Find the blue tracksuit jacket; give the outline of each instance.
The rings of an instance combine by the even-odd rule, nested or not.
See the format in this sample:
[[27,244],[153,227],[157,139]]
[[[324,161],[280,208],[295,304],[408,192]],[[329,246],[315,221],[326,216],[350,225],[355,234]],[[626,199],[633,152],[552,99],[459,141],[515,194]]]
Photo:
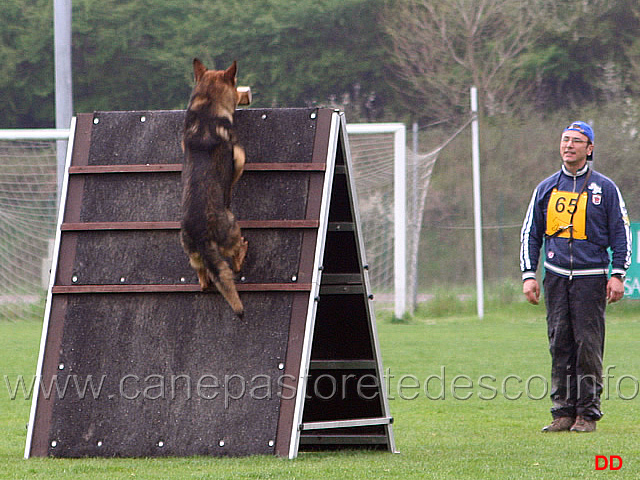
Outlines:
[[[626,206],[619,190],[612,180],[593,170],[587,175],[590,168],[589,163],[574,176],[563,166],[560,171],[542,181],[534,191],[524,221],[521,233],[520,265],[523,279],[534,278],[539,261],[540,251],[544,241],[544,265],[546,269],[558,275],[570,277],[574,276],[607,274],[611,263],[611,273],[625,274],[631,260],[631,237]],[[608,250],[609,246],[612,252],[611,259]]]

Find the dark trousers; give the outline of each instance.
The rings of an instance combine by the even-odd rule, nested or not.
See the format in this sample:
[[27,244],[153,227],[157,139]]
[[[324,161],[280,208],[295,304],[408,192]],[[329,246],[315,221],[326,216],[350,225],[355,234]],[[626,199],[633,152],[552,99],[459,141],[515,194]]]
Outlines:
[[547,271],[544,280],[544,285],[549,344],[552,361],[552,381],[550,394],[552,402],[551,412],[554,418],[565,416],[574,417],[580,415],[597,421],[603,415],[600,409],[600,396],[603,388],[602,371],[605,333],[606,276],[588,276],[568,278],[556,275]]

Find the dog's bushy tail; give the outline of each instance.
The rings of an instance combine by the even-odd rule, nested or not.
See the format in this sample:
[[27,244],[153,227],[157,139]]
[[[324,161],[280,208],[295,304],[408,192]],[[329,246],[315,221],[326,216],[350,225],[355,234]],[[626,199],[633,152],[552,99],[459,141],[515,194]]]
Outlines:
[[244,314],[244,308],[236,288],[232,269],[227,261],[221,254],[216,244],[212,245],[208,248],[205,247],[200,253],[208,273],[210,279],[238,317],[242,318]]

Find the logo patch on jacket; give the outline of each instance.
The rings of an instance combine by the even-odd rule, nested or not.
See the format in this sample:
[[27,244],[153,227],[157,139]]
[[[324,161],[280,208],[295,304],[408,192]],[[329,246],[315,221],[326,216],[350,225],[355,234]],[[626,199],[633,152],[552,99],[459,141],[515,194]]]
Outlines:
[[594,182],[592,182],[588,187],[588,189],[592,191],[592,194],[596,195],[597,194],[602,194],[602,189],[599,185]]
[[593,205],[600,205],[602,200],[602,188],[597,183],[593,182],[588,186],[589,191],[590,189],[592,193],[592,201]]

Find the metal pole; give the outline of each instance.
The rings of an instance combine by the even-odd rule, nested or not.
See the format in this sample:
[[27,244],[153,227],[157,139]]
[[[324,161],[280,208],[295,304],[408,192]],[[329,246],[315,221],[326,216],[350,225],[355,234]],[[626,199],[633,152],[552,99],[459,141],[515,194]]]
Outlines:
[[[419,138],[419,127],[418,122],[414,122],[412,126],[412,143],[413,147],[412,158],[412,190],[411,194],[412,202],[412,207],[411,232],[412,238],[418,239],[416,245],[412,245],[412,249],[419,249],[419,235],[415,234],[415,229],[420,229],[422,219],[417,218],[419,207],[418,180],[418,160]],[[409,307],[412,313],[415,311],[417,305],[418,291],[418,263],[417,261],[418,255],[412,255],[411,274],[412,281],[411,290],[411,303]],[[417,260],[413,261],[414,257]]]
[[482,252],[482,231],[481,208],[480,179],[479,150],[478,117],[478,108],[477,87],[471,87],[471,108],[473,117],[472,124],[472,154],[473,176],[474,217],[475,243],[476,289],[477,287],[477,311],[478,317],[482,319],[484,315],[483,271]]
[[[73,112],[72,83],[71,44],[72,0],[54,0],[54,50],[55,72],[55,95],[56,129],[69,129]],[[59,139],[56,143],[57,149],[57,178],[58,182],[57,199],[59,206],[62,187],[68,141]]]
[[394,163],[394,260],[395,306],[395,314],[396,318],[402,318],[406,311],[406,289],[407,285],[406,272],[406,246],[407,242],[406,235],[406,136],[405,129],[403,128],[395,132],[394,139],[395,162]]

